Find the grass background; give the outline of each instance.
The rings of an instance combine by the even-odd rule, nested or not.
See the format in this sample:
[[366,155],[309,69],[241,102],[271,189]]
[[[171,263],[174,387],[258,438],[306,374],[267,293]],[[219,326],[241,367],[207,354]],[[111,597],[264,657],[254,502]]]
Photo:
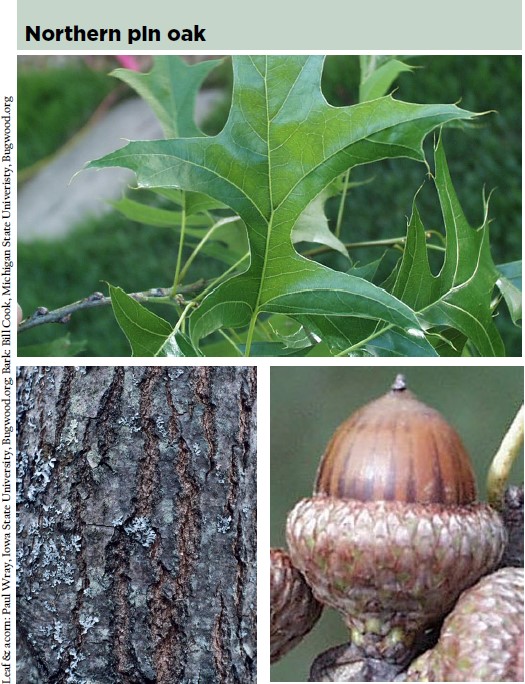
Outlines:
[[[496,189],[490,203],[492,252],[496,264],[521,259],[521,58],[517,56],[455,56],[409,57],[415,72],[400,75],[394,97],[413,102],[460,102],[462,107],[479,112],[491,110],[476,126],[464,130],[446,129],[443,135],[451,173],[464,211],[474,227],[482,222],[482,190]],[[81,221],[64,240],[40,240],[18,246],[19,298],[26,314],[40,305],[52,309],[102,289],[105,280],[131,291],[166,285],[172,281],[176,251],[176,236],[165,231],[134,224],[113,213],[96,220]],[[110,65],[103,61],[88,66],[77,58],[62,58],[57,67],[49,58],[34,58],[19,70],[19,170],[29,175],[85,124],[91,114],[112,91],[119,98],[127,94],[120,84],[105,74]],[[375,179],[370,183],[350,190],[342,236],[343,241],[373,240],[403,235],[415,192],[425,181],[425,166],[406,160],[393,160],[355,169],[351,180]],[[128,353],[128,345],[109,311],[99,310],[77,314],[67,328],[73,340],[85,340],[85,354],[113,356]],[[329,56],[326,61],[323,82],[325,97],[334,105],[353,104],[357,100],[359,75],[357,56]],[[442,228],[437,198],[431,184],[426,182],[417,199],[426,228]],[[497,319],[509,356],[521,355],[521,331],[513,326],[503,304]],[[63,327],[45,326],[22,336],[23,345],[52,340],[64,334]],[[231,89],[231,66],[228,60],[212,74],[207,85]],[[204,128],[208,133],[219,131],[229,111],[227,103],[217,109]],[[378,248],[351,253],[361,264],[380,256]],[[334,254],[323,258],[324,263],[342,268],[346,265]],[[208,263],[201,265],[205,275],[218,269],[218,264]],[[426,145],[427,159],[432,160],[432,139]],[[433,270],[439,269],[439,259],[434,259]]]

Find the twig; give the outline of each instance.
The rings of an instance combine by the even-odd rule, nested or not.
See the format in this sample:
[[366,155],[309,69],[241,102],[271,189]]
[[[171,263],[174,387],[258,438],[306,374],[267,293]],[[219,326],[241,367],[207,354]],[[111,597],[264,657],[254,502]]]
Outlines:
[[[111,305],[111,298],[105,296],[100,292],[95,292],[85,298],[54,310],[50,311],[44,307],[37,308],[35,312],[18,326],[18,332],[23,332],[37,326],[52,323],[58,323],[65,324],[69,322],[72,314],[81,310]],[[178,293],[175,297],[171,296],[172,288],[154,288],[147,291],[128,294],[135,300],[141,302],[165,302],[185,306],[187,302],[182,295],[200,291],[208,283],[203,279],[189,285],[180,287]]]

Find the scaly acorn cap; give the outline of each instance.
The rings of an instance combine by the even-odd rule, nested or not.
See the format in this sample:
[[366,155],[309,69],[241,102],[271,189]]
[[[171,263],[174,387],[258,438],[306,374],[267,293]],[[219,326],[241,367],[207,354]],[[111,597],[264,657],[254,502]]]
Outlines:
[[438,644],[415,660],[408,669],[406,681],[503,682],[523,682],[524,672],[523,662],[524,610],[524,569],[507,567],[487,576],[462,594],[453,610],[444,621]]
[[294,568],[288,555],[281,549],[270,549],[271,593],[271,616],[270,626],[271,648],[271,663],[275,662],[300,642],[304,635],[310,631],[320,616],[323,607],[314,597],[310,588],[298,570]]

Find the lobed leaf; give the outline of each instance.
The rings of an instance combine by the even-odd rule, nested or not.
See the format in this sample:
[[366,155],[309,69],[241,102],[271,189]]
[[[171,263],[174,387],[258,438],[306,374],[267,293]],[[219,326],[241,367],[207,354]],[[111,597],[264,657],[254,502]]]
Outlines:
[[378,58],[374,56],[365,56],[361,58],[361,71],[362,75],[360,84],[359,95],[360,102],[371,100],[382,96],[386,94],[400,73],[413,71],[414,67],[410,66],[399,60],[394,58],[388,59],[379,64],[374,61]]
[[124,166],[135,171],[140,187],[183,189],[206,194],[227,205],[243,219],[247,229],[251,261],[247,271],[223,283],[208,295],[190,317],[190,339],[196,349],[201,339],[220,328],[250,326],[246,352],[250,353],[250,335],[261,312],[313,317],[337,322],[358,318],[384,322],[399,329],[399,334],[418,339],[418,346],[429,350],[417,316],[412,308],[395,296],[361,278],[335,271],[301,257],[294,249],[291,236],[294,225],[305,208],[334,179],[349,168],[387,158],[405,157],[424,162],[422,143],[428,133],[443,124],[472,117],[471,113],[454,105],[423,105],[400,102],[389,96],[349,107],[331,107],[321,93],[322,56],[243,56],[234,58],[234,84],[231,110],[225,128],[216,136],[145,142],[132,142],[120,150],[90,163],[90,167]]
[[156,56],[152,70],[148,73],[141,73],[133,70],[121,69],[114,70],[112,74],[133,88],[150,106],[161,123],[165,136],[169,138],[198,136],[203,134],[195,123],[194,118],[195,102],[198,91],[208,74],[219,64],[222,60],[206,60],[190,66],[183,60],[177,57],[167,56]]
[[446,233],[445,259],[439,275],[433,276],[429,265],[424,228],[415,204],[409,226],[404,254],[392,293],[416,311],[426,323],[426,327],[438,331],[455,330],[471,342],[480,354],[486,356],[504,356],[504,346],[493,319],[491,301],[498,274],[490,253],[486,202],[484,224],[476,231],[468,224],[454,189],[448,168],[441,138],[439,138],[435,151],[436,171],[435,182],[439,197]]

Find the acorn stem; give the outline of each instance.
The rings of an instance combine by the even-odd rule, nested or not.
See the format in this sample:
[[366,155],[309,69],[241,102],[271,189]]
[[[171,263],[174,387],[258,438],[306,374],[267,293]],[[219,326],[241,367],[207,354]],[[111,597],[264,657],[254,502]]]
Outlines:
[[493,459],[488,473],[487,480],[488,501],[496,510],[501,510],[503,506],[503,499],[506,483],[508,479],[511,468],[523,444],[524,438],[524,409],[523,404],[518,411],[510,427],[504,437]]

